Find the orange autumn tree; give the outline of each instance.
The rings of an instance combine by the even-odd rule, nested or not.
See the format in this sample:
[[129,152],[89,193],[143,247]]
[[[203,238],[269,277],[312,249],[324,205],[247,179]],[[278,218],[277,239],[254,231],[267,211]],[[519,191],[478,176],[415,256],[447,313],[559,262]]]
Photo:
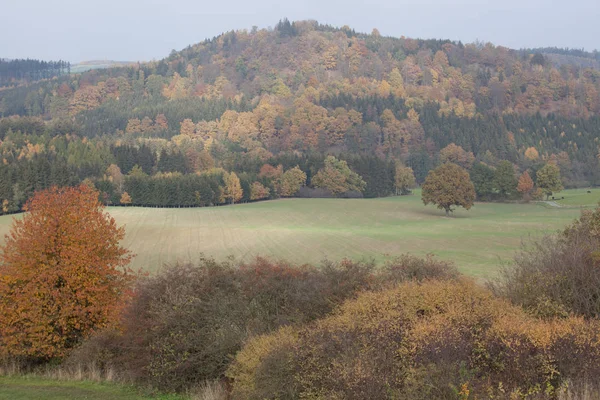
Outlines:
[[133,255],[119,244],[125,235],[124,227],[118,227],[114,219],[104,212],[96,190],[83,185],[74,188],[53,188],[36,193],[26,204],[23,218],[14,220],[10,233],[5,236],[5,243],[0,249],[0,358],[7,357],[31,360],[47,360],[64,356],[67,350],[74,347],[93,331],[111,325],[133,277],[127,267]]

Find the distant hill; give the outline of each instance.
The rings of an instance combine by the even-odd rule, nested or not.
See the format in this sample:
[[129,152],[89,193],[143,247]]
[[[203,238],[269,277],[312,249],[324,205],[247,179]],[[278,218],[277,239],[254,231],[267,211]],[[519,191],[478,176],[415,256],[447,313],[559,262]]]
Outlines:
[[[362,196],[381,196],[393,192],[395,163],[410,166],[421,183],[430,169],[449,157],[468,166],[474,161],[495,168],[503,159],[512,162],[517,174],[528,170],[531,176],[548,161],[559,165],[566,186],[600,185],[600,71],[597,52],[550,48],[517,50],[486,43],[464,43],[447,40],[382,36],[377,30],[362,34],[347,26],[335,27],[312,21],[283,20],[272,29],[231,31],[172,53],[162,60],[143,63],[92,61],[81,64],[86,68],[109,66],[76,74],[65,74],[0,89],[0,116],[13,117],[0,119],[0,154],[7,169],[14,169],[6,178],[21,203],[34,189],[52,183],[52,178],[43,174],[59,160],[72,181],[91,180],[112,190],[117,202],[124,187],[108,181],[105,175],[108,166],[115,163],[123,174],[143,172],[135,193],[142,193],[150,186],[156,198],[133,198],[132,203],[177,206],[184,200],[168,197],[178,192],[177,185],[198,185],[198,196],[187,196],[185,205],[218,203],[220,192],[210,185],[215,174],[198,183],[193,175],[217,168],[238,173],[249,197],[251,184],[260,183],[264,187],[274,180],[259,174],[264,164],[289,170],[297,165],[307,176],[307,183],[323,165],[325,155],[336,154],[368,182]],[[31,166],[40,156],[44,160],[36,167]],[[0,163],[0,201],[3,188]]]
[[133,65],[138,62],[124,61],[102,60],[91,60],[89,61],[84,61],[71,65],[71,73],[80,73],[95,69],[101,69],[115,67],[120,67]]

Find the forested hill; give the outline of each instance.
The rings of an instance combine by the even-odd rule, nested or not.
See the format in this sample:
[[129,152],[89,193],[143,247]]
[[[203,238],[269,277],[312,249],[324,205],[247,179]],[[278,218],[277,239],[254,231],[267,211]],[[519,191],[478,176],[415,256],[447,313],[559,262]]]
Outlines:
[[[0,198],[15,197],[15,183],[20,203],[33,188],[51,184],[54,178],[36,172],[35,163],[47,163],[68,172],[67,182],[88,178],[96,183],[107,181],[106,170],[113,163],[126,175],[140,162],[135,155],[144,154],[143,172],[151,177],[159,173],[199,173],[216,168],[248,174],[251,182],[264,164],[304,165],[309,185],[312,174],[323,165],[324,155],[333,153],[348,160],[362,158],[361,175],[373,170],[369,165],[405,164],[412,167],[419,182],[439,161],[439,150],[453,143],[462,147],[461,151],[494,168],[501,160],[510,160],[518,170],[535,169],[549,160],[559,163],[566,185],[599,184],[598,151],[600,128],[600,76],[597,53],[556,49],[514,50],[486,43],[465,44],[450,41],[384,37],[375,29],[371,34],[360,34],[348,27],[336,28],[311,21],[290,22],[283,19],[273,29],[232,31],[175,52],[160,61],[53,78],[0,90],[0,146],[7,184],[0,183]],[[393,178],[383,173],[385,183],[367,180],[367,192],[376,182],[382,186],[371,196],[391,193]]]

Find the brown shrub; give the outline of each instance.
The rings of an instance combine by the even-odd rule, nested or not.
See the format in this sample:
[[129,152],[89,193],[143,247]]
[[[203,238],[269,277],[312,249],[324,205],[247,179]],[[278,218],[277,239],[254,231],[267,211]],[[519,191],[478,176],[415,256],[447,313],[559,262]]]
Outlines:
[[[407,283],[386,291],[365,293],[355,300],[348,300],[331,316],[295,330],[287,330],[251,340],[238,354],[227,375],[233,380],[233,398],[278,398],[275,394],[293,388],[293,396],[284,398],[328,398],[361,399],[370,398],[429,399],[466,398],[469,394],[475,398],[546,398],[554,395],[565,381],[584,382],[597,374],[600,363],[600,323],[573,318],[556,321],[545,321],[531,317],[520,309],[494,297],[492,293],[468,281]],[[284,360],[283,364],[271,364],[268,369],[262,361],[273,359]]]
[[600,209],[593,211],[585,211],[580,218],[564,231],[526,244],[515,257],[513,267],[505,269],[499,279],[491,283],[490,287],[498,294],[507,298],[512,302],[523,307],[535,315],[542,317],[564,317],[570,314],[580,315],[589,318],[600,318],[600,259],[599,254],[600,245]]

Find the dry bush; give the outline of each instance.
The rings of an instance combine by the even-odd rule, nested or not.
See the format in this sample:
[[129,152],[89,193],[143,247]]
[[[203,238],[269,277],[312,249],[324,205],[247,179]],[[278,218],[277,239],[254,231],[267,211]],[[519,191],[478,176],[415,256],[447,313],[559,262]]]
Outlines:
[[373,264],[344,261],[337,263],[327,263],[321,268],[305,265],[300,266],[258,258],[254,262],[237,265],[205,259],[199,265],[179,264],[168,267],[160,274],[145,278],[138,283],[133,301],[125,311],[122,324],[122,333],[118,335],[106,331],[90,339],[66,361],[70,365],[94,365],[102,368],[117,367],[123,379],[167,391],[183,391],[207,381],[221,378],[235,354],[249,337],[270,332],[282,326],[301,325],[324,316],[343,301],[356,295],[359,290],[371,288]]
[[417,399],[480,398],[546,398],[555,396],[567,380],[580,384],[598,375],[600,366],[600,323],[576,318],[546,321],[530,316],[520,309],[494,297],[492,293],[468,281],[431,281],[420,284],[411,282],[386,291],[365,293],[355,300],[349,300],[333,315],[302,328],[281,330],[273,334],[252,339],[238,354],[228,373],[233,382],[233,399],[313,398],[352,399],[378,398]]
[[513,267],[505,269],[498,280],[489,285],[496,293],[509,299],[515,304],[519,305],[535,315],[542,317],[564,317],[571,314],[579,315],[589,318],[600,318],[600,257],[598,252],[600,248],[600,209],[593,211],[584,211],[581,218],[562,232],[525,244],[522,249],[515,257]]
[[384,280],[389,282],[418,281],[420,282],[426,280],[435,279],[439,280],[458,279],[460,274],[454,264],[451,262],[436,259],[432,254],[427,254],[425,258],[421,258],[410,254],[404,254],[387,262],[384,266],[381,275]]

